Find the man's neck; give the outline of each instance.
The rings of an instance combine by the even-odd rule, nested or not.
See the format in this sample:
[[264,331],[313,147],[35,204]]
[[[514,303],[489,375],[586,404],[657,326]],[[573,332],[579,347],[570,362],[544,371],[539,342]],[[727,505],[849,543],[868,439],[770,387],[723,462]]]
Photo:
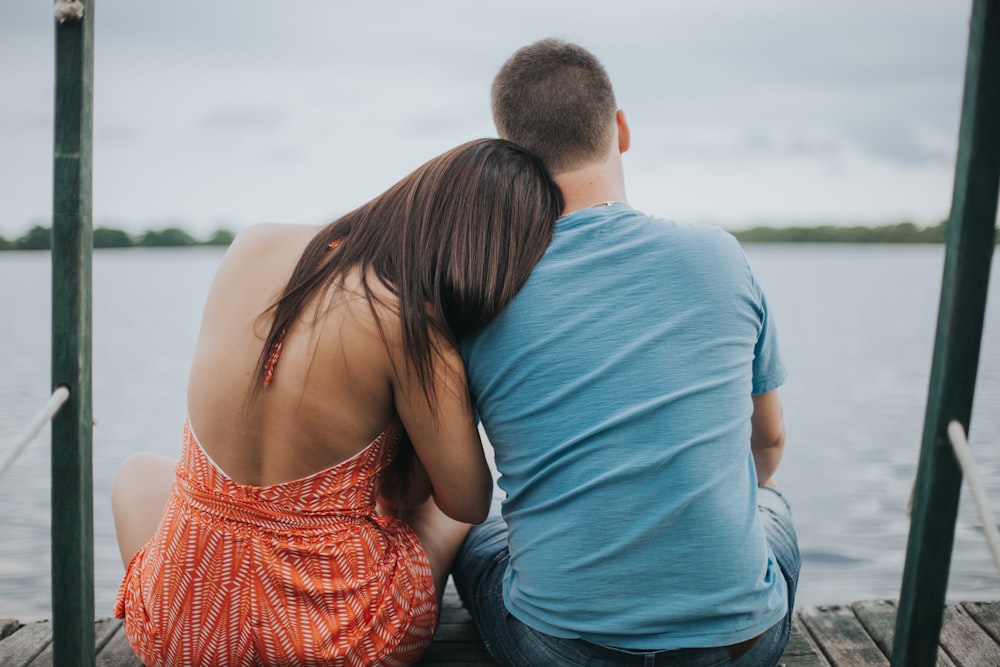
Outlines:
[[586,166],[579,169],[558,174],[552,178],[562,191],[564,202],[562,213],[564,215],[599,204],[610,202],[626,203],[625,187],[619,159],[607,161]]

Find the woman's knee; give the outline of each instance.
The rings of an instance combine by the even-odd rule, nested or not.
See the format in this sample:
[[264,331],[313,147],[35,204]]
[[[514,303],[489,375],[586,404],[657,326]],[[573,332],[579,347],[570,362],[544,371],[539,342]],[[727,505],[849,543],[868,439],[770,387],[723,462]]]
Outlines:
[[145,497],[162,495],[164,484],[168,490],[173,481],[175,462],[164,456],[150,452],[142,452],[130,456],[122,462],[115,474],[112,489],[112,506],[127,506],[136,500]]
[[112,487],[111,501],[116,531],[123,560],[126,564],[131,557],[153,534],[171,492],[174,477],[175,461],[155,453],[139,453],[131,456],[123,462],[116,473]]

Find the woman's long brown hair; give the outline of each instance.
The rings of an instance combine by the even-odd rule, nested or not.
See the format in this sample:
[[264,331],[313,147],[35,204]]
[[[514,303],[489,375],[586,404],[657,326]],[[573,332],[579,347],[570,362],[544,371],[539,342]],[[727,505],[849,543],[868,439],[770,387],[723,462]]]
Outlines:
[[[411,369],[396,369],[396,373],[414,371],[430,404],[434,406],[433,375],[435,353],[433,331],[454,345],[488,325],[515,296],[548,246],[555,221],[562,208],[562,196],[539,160],[508,141],[482,138],[462,145],[428,162],[371,201],[324,227],[307,245],[280,297],[269,310],[274,316],[261,351],[253,396],[263,387],[266,360],[273,346],[317,293],[342,283],[349,270],[358,267],[364,292],[379,328],[383,330],[370,280],[377,279],[397,297],[404,352]],[[330,253],[329,244],[339,239],[337,250]]]

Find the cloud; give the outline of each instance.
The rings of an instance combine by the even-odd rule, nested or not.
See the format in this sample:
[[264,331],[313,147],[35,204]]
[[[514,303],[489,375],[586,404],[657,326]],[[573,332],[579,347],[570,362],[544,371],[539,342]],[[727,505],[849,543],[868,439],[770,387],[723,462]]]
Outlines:
[[874,157],[906,165],[914,165],[927,164],[933,166],[951,167],[954,163],[955,155],[952,145],[944,145],[940,137],[930,136],[920,132],[911,122],[903,120],[896,123],[861,123],[852,128],[852,134],[860,146],[870,155]]
[[232,106],[228,108],[216,110],[208,114],[200,123],[201,128],[208,131],[263,132],[268,133],[279,129],[288,116],[284,110],[272,108],[253,108]]
[[[648,201],[668,214],[678,199],[660,195],[665,177],[707,197],[702,203],[685,195],[685,214],[735,222],[757,215],[800,216],[813,201],[815,218],[854,214],[836,201],[850,191],[874,217],[897,215],[906,196],[926,220],[947,210],[958,123],[969,8],[951,3],[865,2],[805,3],[795,0],[706,0],[696,3],[624,0],[610,12],[606,3],[589,0],[511,0],[501,5],[446,0],[298,1],[278,10],[264,0],[152,3],[108,0],[95,9],[95,217],[127,221],[140,228],[150,219],[187,219],[195,229],[221,219],[250,221],[268,218],[307,221],[361,203],[431,156],[472,137],[494,134],[488,107],[489,82],[504,59],[520,45],[554,34],[583,44],[605,61],[632,125],[634,142],[628,163],[631,192],[650,192]],[[0,87],[6,94],[0,113],[0,235],[23,231],[29,219],[47,216],[50,205],[53,62],[51,5],[15,2],[0,7]],[[801,200],[756,179],[756,192],[722,208],[711,196],[714,175],[736,176],[749,170],[792,183],[811,196]],[[884,185],[882,194],[865,186],[877,172]]]

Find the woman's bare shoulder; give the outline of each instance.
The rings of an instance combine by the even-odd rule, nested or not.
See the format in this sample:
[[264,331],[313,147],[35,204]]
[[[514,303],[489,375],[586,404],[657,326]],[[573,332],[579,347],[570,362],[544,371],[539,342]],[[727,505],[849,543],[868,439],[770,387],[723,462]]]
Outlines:
[[310,239],[322,228],[317,225],[274,223],[256,223],[246,227],[237,234],[230,247],[234,251],[252,250],[295,239]]
[[262,223],[249,226],[240,231],[230,245],[219,267],[219,274],[224,275],[229,272],[244,273],[250,267],[255,267],[253,271],[281,273],[286,264],[288,271],[307,244],[321,227],[310,225],[297,225],[273,223]]
[[352,267],[346,271],[338,287],[338,296],[337,300],[356,321],[363,324],[365,328],[380,328],[375,322],[375,317],[379,320],[384,333],[397,332],[399,328],[399,300],[397,294],[392,290],[370,270],[363,280],[361,270],[357,267]]

